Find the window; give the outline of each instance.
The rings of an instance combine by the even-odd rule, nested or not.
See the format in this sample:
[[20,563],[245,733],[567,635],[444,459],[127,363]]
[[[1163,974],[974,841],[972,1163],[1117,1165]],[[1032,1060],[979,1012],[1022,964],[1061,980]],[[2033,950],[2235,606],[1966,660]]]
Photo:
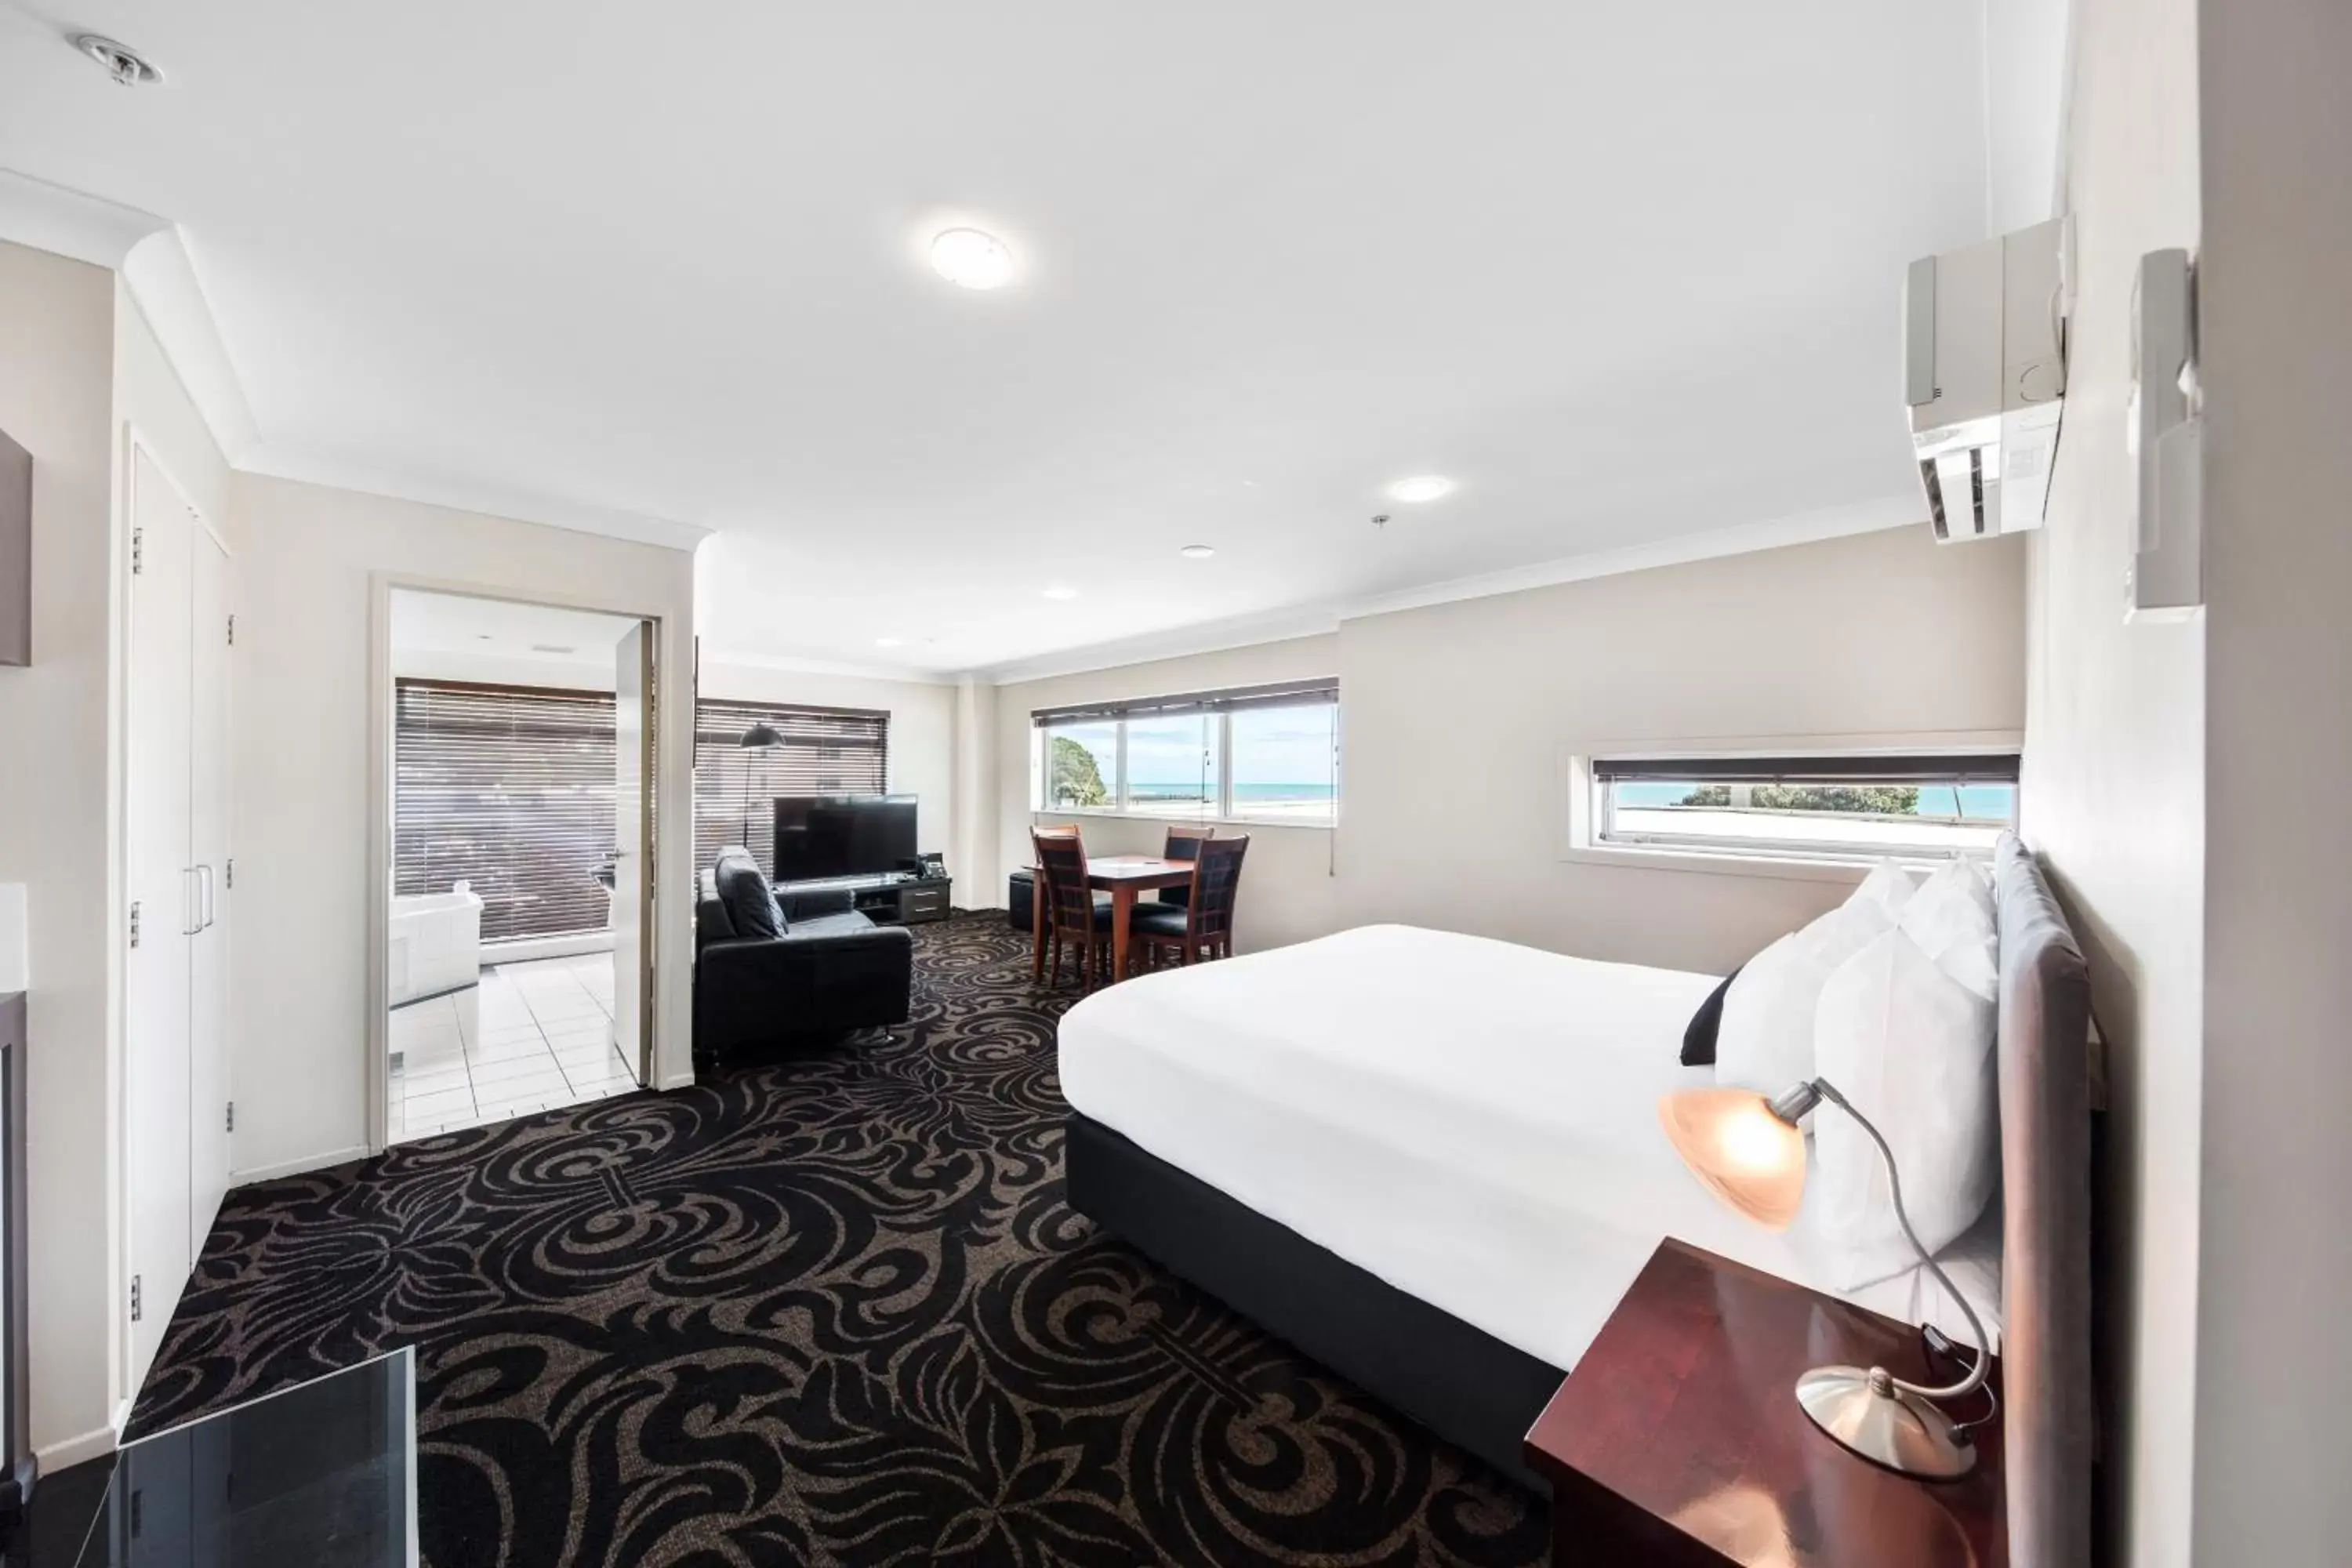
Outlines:
[[1234,819],[1329,826],[1336,821],[1338,789],[1338,690],[1336,681],[1323,680],[1036,711],[1034,806],[1053,813],[1090,811],[1173,819]]
[[1115,803],[1114,793],[1118,776],[1119,726],[1116,721],[1056,724],[1043,731],[1046,749],[1045,805],[1056,810],[1109,809]]
[[1316,705],[1249,709],[1231,714],[1232,805],[1226,815],[1260,820],[1331,822],[1336,794],[1338,711],[1335,704]]
[[[705,699],[697,704],[694,851],[698,869],[713,865],[721,847],[739,843],[748,847],[768,874],[773,876],[773,798],[780,796],[887,793],[888,712]],[[742,747],[741,737],[759,723],[777,731],[781,743],[765,749]]]
[[2017,817],[2019,765],[2015,754],[1929,755],[1682,759],[1596,759],[1592,764],[1594,843],[1600,844],[1830,859],[1982,855]]
[[484,900],[481,937],[488,942],[604,931],[610,921],[609,896],[593,878],[614,843],[614,699],[605,693],[403,679],[395,682],[394,889],[397,896],[447,892],[461,879]]

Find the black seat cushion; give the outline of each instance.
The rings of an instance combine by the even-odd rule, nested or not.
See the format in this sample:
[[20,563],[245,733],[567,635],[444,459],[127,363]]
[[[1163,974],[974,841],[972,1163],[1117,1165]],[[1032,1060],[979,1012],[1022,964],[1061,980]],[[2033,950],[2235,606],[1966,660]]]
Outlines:
[[785,923],[770,885],[756,861],[746,852],[722,852],[714,869],[715,889],[739,939],[772,940],[785,933]]
[[1187,935],[1189,916],[1187,910],[1180,907],[1153,908],[1147,905],[1138,905],[1131,919],[1131,931],[1139,933],[1147,933],[1180,939]]
[[852,910],[829,913],[793,921],[784,937],[791,941],[816,941],[876,929],[876,923],[865,913]]

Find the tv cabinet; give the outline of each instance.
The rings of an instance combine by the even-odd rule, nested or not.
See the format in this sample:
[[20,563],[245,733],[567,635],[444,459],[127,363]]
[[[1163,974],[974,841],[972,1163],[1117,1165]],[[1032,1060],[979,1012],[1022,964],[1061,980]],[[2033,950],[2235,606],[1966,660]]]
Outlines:
[[779,896],[790,891],[845,889],[852,896],[853,907],[880,924],[912,924],[944,920],[950,910],[951,878],[925,878],[910,872],[892,872],[861,876],[780,882],[775,885]]

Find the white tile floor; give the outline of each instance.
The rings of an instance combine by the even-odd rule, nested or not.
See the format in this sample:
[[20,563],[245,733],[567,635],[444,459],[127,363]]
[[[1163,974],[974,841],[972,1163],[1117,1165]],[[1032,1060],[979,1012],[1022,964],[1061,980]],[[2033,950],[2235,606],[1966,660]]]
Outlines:
[[394,1058],[389,1136],[397,1141],[488,1123],[628,1091],[637,1087],[632,1068],[614,1047],[612,1023],[613,957],[607,952],[484,967],[478,986],[393,1010],[389,1038]]

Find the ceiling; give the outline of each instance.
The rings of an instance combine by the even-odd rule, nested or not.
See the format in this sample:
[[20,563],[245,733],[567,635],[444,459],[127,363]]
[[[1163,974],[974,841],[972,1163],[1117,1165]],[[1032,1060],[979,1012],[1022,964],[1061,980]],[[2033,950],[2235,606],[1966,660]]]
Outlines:
[[[1004,667],[1116,639],[1406,595],[1435,584],[1753,526],[1907,505],[1913,484],[1895,390],[1903,264],[1987,232],[1982,12],[1942,0],[1690,0],[1658,5],[1397,3],[785,6],[719,0],[688,8],[439,0],[364,8],[297,0],[0,0],[0,165],[177,220],[259,431],[247,466],[435,498],[496,496],[522,514],[593,508],[719,530],[703,634],[719,653],[939,671]],[[1009,240],[1020,275],[994,293],[954,289],[925,265],[929,236],[964,222]],[[164,69],[164,86],[124,91],[60,40],[83,28],[121,37]],[[1460,481],[1442,501],[1391,503],[1386,482],[1433,471]]]

